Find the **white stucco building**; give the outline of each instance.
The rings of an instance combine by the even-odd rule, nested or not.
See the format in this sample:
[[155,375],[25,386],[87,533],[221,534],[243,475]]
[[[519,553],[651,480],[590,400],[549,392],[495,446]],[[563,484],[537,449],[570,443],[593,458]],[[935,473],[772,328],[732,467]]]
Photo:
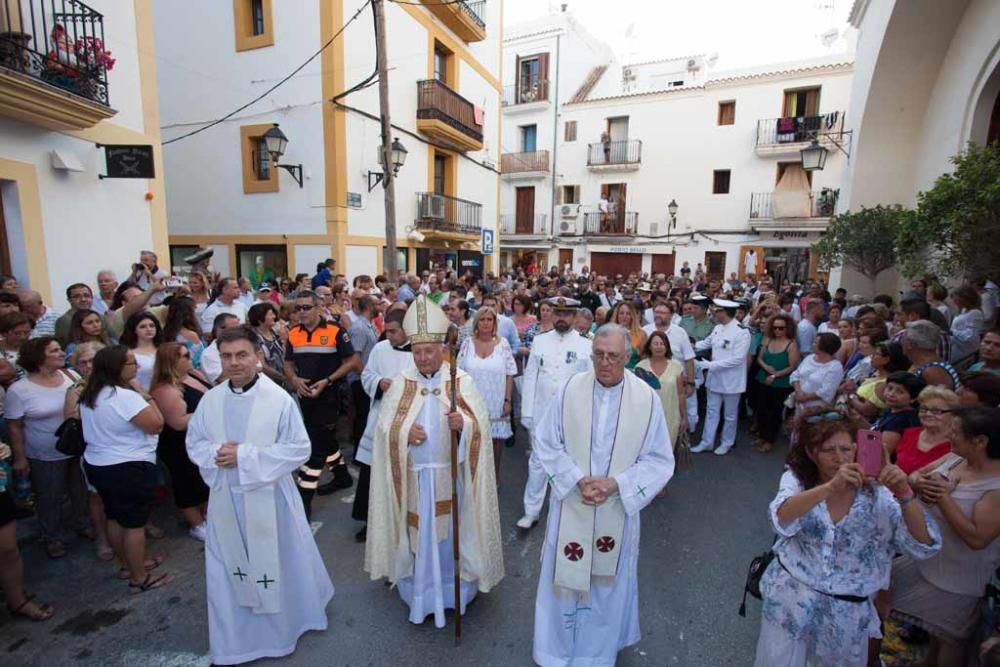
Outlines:
[[[849,116],[853,121],[856,145],[842,194],[851,209],[880,204],[915,205],[918,192],[932,187],[937,177],[954,169],[948,158],[962,150],[969,141],[980,143],[1000,140],[1000,3],[991,0],[911,1],[887,0],[856,0],[849,19],[859,33]],[[851,290],[869,291],[869,280],[845,269],[844,282]],[[880,274],[877,289],[893,294],[899,277],[892,271]]]
[[[381,172],[378,84],[332,101],[337,95],[367,79],[376,68],[372,10],[360,0],[283,2],[260,0],[202,3],[189,0],[156,4],[156,42],[169,66],[161,67],[161,84],[170,239],[174,263],[196,246],[214,247],[213,268],[227,275],[249,275],[259,263],[276,275],[313,274],[317,263],[332,256],[347,276],[381,273],[384,264],[385,228],[382,186],[369,190],[370,172]],[[496,229],[498,217],[500,122],[501,0],[482,0],[456,3],[385,3],[392,132],[408,150],[407,160],[395,179],[396,225],[401,268],[419,271],[435,261],[482,271],[480,228]],[[230,119],[187,139],[169,142],[237,108],[275,85],[329,42],[329,46],[286,83]],[[287,146],[279,168],[262,149],[261,136],[276,123],[288,138]],[[360,8],[358,19],[344,27]]]
[[[64,289],[74,282],[87,282],[96,290],[96,273],[103,268],[115,269],[121,281],[141,250],[150,249],[167,256],[166,213],[159,142],[160,135],[151,0],[95,0],[52,3],[39,0],[10,0],[0,4],[0,272],[14,274],[22,285],[40,291],[45,302],[61,310],[67,306]],[[139,145],[151,150],[155,178],[100,179],[106,173],[105,152],[96,145]],[[116,62],[105,74],[86,55],[94,54],[92,38],[99,38]]]
[[[505,156],[504,186],[501,204],[503,263],[588,266],[602,273],[673,272],[687,260],[692,269],[702,263],[711,276],[767,271],[776,277],[800,280],[817,274],[815,259],[809,252],[835,211],[844,168],[851,147],[849,107],[853,57],[850,53],[730,71],[714,71],[714,57],[694,55],[623,65],[608,59],[606,49],[580,49],[573,60],[575,80],[559,82],[559,109],[539,116],[537,136],[552,141],[552,119],[559,118],[550,152],[556,156],[553,169],[529,169]],[[507,84],[522,92],[525,71],[508,63],[547,47],[552,60],[552,43],[533,42],[531,26],[510,28],[505,50]],[[524,121],[534,121],[532,114],[510,104],[505,107],[505,152],[524,148]],[[824,170],[810,173],[801,170],[800,152],[814,137],[831,149]],[[669,225],[668,204],[677,202],[676,226]],[[566,23],[572,32],[573,21],[558,15],[549,19]]]

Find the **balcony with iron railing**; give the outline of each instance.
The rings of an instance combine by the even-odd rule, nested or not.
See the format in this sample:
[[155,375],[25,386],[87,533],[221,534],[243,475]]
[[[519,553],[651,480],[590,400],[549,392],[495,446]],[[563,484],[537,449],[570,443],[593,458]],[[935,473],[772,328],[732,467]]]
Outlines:
[[584,221],[583,230],[585,235],[633,235],[637,234],[638,212],[625,211],[617,213],[588,212],[584,214]]
[[784,192],[780,193],[772,192],[752,193],[751,197],[749,218],[752,224],[760,222],[786,224],[791,220],[794,225],[806,221],[815,226],[825,226],[825,222],[835,214],[839,195],[838,189],[824,188],[818,191]]
[[815,138],[821,143],[828,143],[831,138],[839,141],[844,132],[845,112],[836,111],[823,115],[758,119],[755,141],[755,149],[758,154],[791,154],[799,151]]
[[477,151],[483,149],[483,132],[482,117],[478,118],[475,106],[440,80],[432,79],[417,82],[417,130],[458,151]]
[[462,39],[467,42],[476,42],[484,40],[486,36],[486,0],[422,0],[423,4],[440,20]]
[[114,65],[114,60],[105,48],[103,16],[79,0],[0,0],[0,114],[52,129],[77,130],[88,128],[116,113],[110,106],[107,73]]
[[523,79],[516,84],[503,87],[502,104],[506,111],[512,112],[521,109],[535,108],[526,105],[541,105],[546,106],[549,99],[549,84],[548,80],[532,79]]
[[637,170],[641,164],[642,150],[642,142],[638,140],[619,140],[615,141],[601,142],[589,144],[588,151],[587,166],[592,169],[599,170]]
[[427,192],[417,192],[416,197],[416,212],[415,227],[428,235],[446,238],[457,235],[474,236],[478,239],[482,226],[482,204],[444,195]]
[[500,217],[501,226],[500,230],[502,235],[521,235],[544,236],[548,234],[548,216],[544,214],[525,215],[511,214],[502,214]]
[[514,153],[504,153],[501,157],[501,174],[505,177],[513,179],[518,178],[532,178],[543,177],[549,173],[549,151],[545,150]]

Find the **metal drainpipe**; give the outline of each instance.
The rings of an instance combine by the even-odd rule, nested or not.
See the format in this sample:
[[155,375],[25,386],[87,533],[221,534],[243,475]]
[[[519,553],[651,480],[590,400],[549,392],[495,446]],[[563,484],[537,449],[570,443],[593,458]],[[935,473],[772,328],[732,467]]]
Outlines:
[[553,135],[551,177],[550,224],[550,238],[555,238],[555,223],[557,207],[555,202],[557,165],[558,125],[560,103],[559,98],[560,58],[560,46],[561,34],[557,34],[555,66],[554,109],[554,124]]

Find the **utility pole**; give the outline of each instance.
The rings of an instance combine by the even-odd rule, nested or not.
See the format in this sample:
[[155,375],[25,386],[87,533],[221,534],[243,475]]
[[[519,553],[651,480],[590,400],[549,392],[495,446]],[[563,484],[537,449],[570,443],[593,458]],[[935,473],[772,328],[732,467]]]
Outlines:
[[395,284],[398,271],[396,228],[394,173],[391,151],[392,138],[389,105],[389,95],[384,6],[384,0],[371,0],[375,23],[375,34],[379,87],[379,99],[382,149],[381,162],[384,176],[382,182],[384,190],[386,255],[384,271],[390,281]]

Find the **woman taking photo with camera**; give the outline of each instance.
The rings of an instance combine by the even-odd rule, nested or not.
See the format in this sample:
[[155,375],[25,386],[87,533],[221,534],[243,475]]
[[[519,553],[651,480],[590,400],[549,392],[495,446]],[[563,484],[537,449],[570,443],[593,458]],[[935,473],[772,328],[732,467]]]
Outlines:
[[868,659],[868,639],[881,636],[879,618],[872,600],[876,592],[888,585],[893,555],[900,552],[918,559],[927,559],[940,549],[941,541],[936,525],[928,519],[909,485],[906,475],[894,465],[884,465],[876,480],[866,476],[856,459],[855,433],[861,425],[849,420],[823,420],[803,425],[798,446],[792,448],[776,496],[768,508],[772,525],[778,536],[773,548],[775,558],[761,578],[762,616],[755,666],[760,667],[803,667],[810,665],[866,666]]

